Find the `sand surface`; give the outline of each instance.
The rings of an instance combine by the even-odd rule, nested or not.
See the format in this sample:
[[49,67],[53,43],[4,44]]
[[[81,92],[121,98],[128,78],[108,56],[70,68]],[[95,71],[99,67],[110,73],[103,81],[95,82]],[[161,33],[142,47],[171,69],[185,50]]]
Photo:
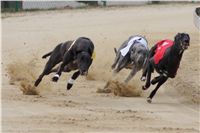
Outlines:
[[[192,4],[176,4],[174,5],[155,5],[135,7],[86,9],[49,11],[40,12],[32,12],[12,14],[3,14],[2,25],[2,97],[2,129],[3,133],[55,133],[78,132],[148,132],[157,133],[196,133],[200,132],[200,111],[199,105],[200,101],[199,66],[199,50],[200,46],[199,37],[199,32],[195,27],[193,23],[193,14],[194,8],[198,5]],[[124,70],[114,77],[112,77],[111,65],[115,56],[113,48],[118,47],[130,36],[138,34],[145,35],[148,40],[150,47],[159,40],[164,39],[173,39],[174,35],[179,32],[187,32],[191,38],[190,48],[184,53],[178,74],[176,78],[168,80],[160,89],[154,98],[152,104],[146,103],[146,98],[155,86],[153,86],[147,91],[141,91],[141,87],[144,83],[139,80],[141,73],[139,73],[129,82],[130,86],[135,87],[140,91],[140,96],[134,97],[130,97],[117,96],[112,93],[97,93],[97,90],[103,89],[107,82],[114,80],[120,83],[125,79],[129,72],[128,70]],[[81,36],[85,36],[90,38],[95,44],[96,58],[91,67],[88,78],[83,77],[79,77],[70,91],[66,91],[66,83],[72,73],[63,74],[59,82],[55,83],[51,82],[51,78],[53,74],[45,77],[37,89],[38,95],[23,95],[22,90],[28,86],[33,84],[38,75],[42,72],[44,66],[47,60],[41,58],[42,55],[52,50],[58,43],[75,39]],[[127,96],[131,91],[126,91]]]

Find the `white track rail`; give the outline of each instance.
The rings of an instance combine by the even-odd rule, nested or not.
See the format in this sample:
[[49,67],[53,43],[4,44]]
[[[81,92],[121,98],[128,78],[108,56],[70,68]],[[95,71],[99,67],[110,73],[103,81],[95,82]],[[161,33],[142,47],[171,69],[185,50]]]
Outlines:
[[193,14],[194,18],[193,22],[194,20],[194,24],[200,31],[200,16],[197,15],[197,10],[196,12],[197,8],[200,10],[200,7],[197,7],[196,9],[195,7],[194,14],[194,16]]

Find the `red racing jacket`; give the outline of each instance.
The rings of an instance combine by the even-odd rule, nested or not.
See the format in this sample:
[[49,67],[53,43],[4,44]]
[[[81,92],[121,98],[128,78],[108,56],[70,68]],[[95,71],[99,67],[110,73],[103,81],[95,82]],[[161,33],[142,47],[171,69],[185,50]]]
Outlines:
[[156,48],[154,56],[154,63],[157,64],[158,64],[163,57],[166,50],[168,48],[172,46],[174,42],[171,40],[165,39],[167,40],[163,40],[159,41],[156,45]]

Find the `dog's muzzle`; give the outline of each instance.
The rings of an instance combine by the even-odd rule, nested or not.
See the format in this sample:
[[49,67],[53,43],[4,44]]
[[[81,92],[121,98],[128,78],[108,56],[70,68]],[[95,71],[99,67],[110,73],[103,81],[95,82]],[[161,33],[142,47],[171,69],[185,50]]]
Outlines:
[[189,40],[185,40],[182,45],[183,50],[184,50],[188,49],[189,45]]
[[188,49],[189,45],[188,44],[184,44],[183,48],[184,50]]

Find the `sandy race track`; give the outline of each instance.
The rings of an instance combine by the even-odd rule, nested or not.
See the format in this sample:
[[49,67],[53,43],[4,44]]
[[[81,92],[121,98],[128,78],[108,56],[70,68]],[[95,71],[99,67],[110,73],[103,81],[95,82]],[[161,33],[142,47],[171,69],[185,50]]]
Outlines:
[[[193,14],[194,8],[198,5],[192,4],[177,4],[173,5],[153,5],[136,7],[84,9],[36,12],[32,12],[12,14],[3,14],[2,25],[2,80],[2,129],[3,133],[55,133],[78,132],[148,132],[154,133],[158,132],[167,133],[196,133],[200,132],[199,111],[200,96],[199,71],[199,50],[200,46],[199,37],[199,33],[193,23]],[[130,86],[135,87],[139,90],[140,96],[134,97],[128,97],[116,96],[112,93],[97,93],[97,90],[103,89],[108,80],[112,80],[123,81],[129,72],[125,70],[121,72],[116,77],[112,78],[111,64],[112,64],[115,56],[113,48],[118,46],[131,35],[138,34],[145,35],[149,42],[150,47],[158,40],[167,38],[172,39],[177,32],[186,32],[190,34],[191,40],[190,47],[184,54],[177,77],[169,81],[161,87],[154,99],[152,104],[146,103],[146,98],[154,86],[147,91],[142,92],[141,87],[143,83],[139,80],[141,73],[138,73],[136,77],[130,81]],[[72,73],[67,74],[63,74],[61,79],[56,83],[50,82],[52,75],[46,76],[37,89],[38,95],[23,95],[22,90],[28,86],[32,85],[37,76],[41,73],[46,62],[41,56],[54,48],[59,43],[71,39],[75,39],[80,36],[85,36],[91,38],[95,45],[96,57],[91,67],[89,77],[79,77],[73,87],[70,91],[66,91],[66,81]],[[128,96],[131,92],[128,91],[123,94]]]

